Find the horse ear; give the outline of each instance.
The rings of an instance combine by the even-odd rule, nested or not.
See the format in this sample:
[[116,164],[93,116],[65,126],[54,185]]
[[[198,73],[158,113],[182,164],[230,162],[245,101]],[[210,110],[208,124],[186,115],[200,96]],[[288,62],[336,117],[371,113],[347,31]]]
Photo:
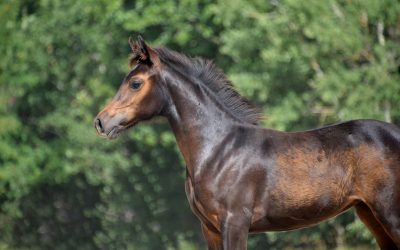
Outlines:
[[137,41],[133,41],[132,37],[129,37],[129,43],[132,50],[133,56],[132,54],[131,64],[135,62],[136,63],[144,63],[150,66],[159,64],[159,59],[157,53],[151,47],[146,44],[143,38],[139,34]]

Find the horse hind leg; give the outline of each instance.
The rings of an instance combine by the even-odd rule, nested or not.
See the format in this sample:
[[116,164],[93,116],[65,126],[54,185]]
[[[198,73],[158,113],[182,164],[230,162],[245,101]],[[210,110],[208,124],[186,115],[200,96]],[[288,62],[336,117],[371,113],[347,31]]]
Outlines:
[[398,248],[392,238],[390,237],[381,224],[375,217],[373,213],[369,207],[364,203],[360,203],[355,206],[356,213],[360,219],[367,227],[376,239],[377,243],[382,250],[385,250],[398,249]]

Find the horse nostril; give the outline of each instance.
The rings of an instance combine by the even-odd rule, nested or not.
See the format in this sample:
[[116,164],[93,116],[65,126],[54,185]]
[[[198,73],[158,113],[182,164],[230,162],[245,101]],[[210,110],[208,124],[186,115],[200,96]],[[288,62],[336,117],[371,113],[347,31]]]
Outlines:
[[95,122],[95,126],[96,128],[99,133],[104,133],[104,129],[102,125],[101,121],[98,117]]

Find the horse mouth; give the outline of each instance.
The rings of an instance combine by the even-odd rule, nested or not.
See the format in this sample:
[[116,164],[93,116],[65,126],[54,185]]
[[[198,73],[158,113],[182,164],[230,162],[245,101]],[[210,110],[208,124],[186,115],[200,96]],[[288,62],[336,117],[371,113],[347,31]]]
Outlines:
[[107,134],[106,137],[109,139],[113,139],[117,138],[122,130],[117,126],[113,127]]
[[125,125],[121,125],[115,126],[106,134],[107,139],[115,139],[123,132],[136,125],[137,123],[138,122],[133,122],[129,124],[124,126]]

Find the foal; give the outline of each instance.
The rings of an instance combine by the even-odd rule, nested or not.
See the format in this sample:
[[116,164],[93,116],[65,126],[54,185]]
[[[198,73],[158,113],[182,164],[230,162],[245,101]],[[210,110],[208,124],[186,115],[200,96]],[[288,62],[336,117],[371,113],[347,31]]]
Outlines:
[[133,53],[132,62],[135,66],[124,79],[116,95],[95,119],[95,127],[99,135],[112,139],[139,122],[157,116],[166,117],[175,135],[178,145],[186,163],[187,174],[185,188],[191,208],[201,222],[201,227],[209,249],[246,249],[247,233],[290,230],[310,226],[337,215],[354,206],[360,218],[373,234],[381,249],[397,249],[400,245],[400,129],[394,125],[372,120],[356,120],[303,132],[287,133],[264,128],[258,125],[259,114],[234,90],[222,72],[214,67],[211,62],[199,59],[191,59],[181,54],[162,48],[149,48],[140,36],[136,42],[129,40]]

